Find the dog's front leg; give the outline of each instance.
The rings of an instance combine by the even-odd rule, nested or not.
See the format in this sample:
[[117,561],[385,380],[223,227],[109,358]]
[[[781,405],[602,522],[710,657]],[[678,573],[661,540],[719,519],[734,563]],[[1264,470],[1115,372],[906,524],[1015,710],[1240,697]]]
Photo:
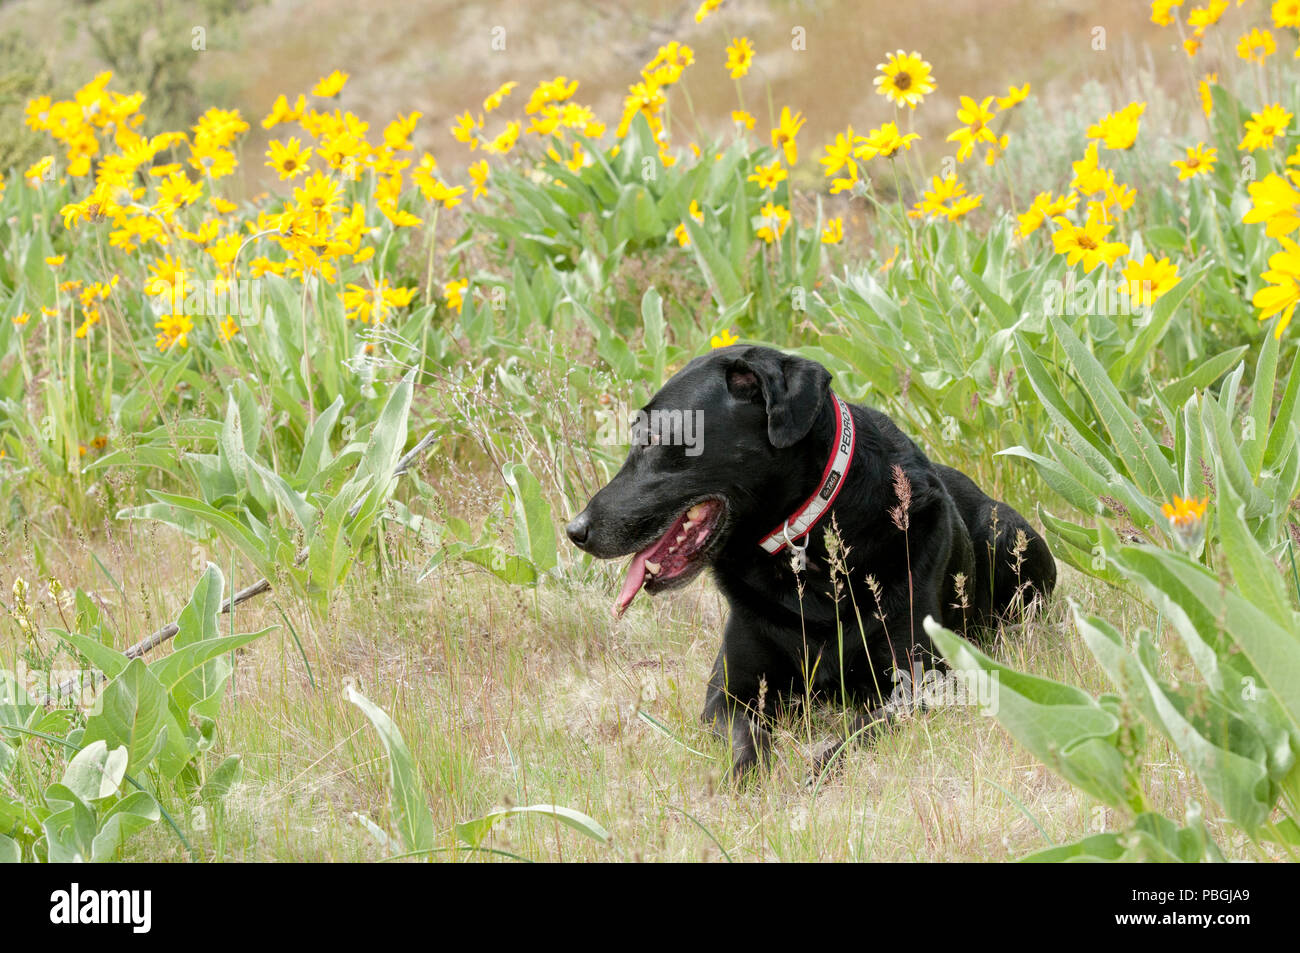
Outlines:
[[770,652],[761,641],[744,632],[734,616],[727,627],[723,642],[709,680],[702,719],[718,735],[730,744],[732,755],[730,775],[733,780],[741,778],[757,765],[768,763],[772,746],[772,735],[763,724],[778,700],[774,691],[769,696],[769,686],[780,685],[779,678],[786,674],[779,658]]
[[734,667],[728,664],[727,646],[724,640],[709,680],[702,719],[718,736],[729,743],[732,757],[730,777],[738,780],[760,763],[767,765],[772,745],[772,735],[761,723],[759,704],[763,686],[762,678],[741,677]]

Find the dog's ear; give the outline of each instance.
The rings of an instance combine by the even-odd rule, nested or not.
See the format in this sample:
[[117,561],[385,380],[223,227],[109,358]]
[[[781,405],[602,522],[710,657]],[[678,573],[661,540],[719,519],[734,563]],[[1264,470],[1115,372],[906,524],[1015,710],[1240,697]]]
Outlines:
[[795,355],[787,355],[768,349],[754,347],[727,368],[727,386],[730,393],[739,400],[756,400],[761,396],[767,410],[769,439],[773,446],[782,449],[792,446],[808,434],[829,392],[830,374],[820,363]]

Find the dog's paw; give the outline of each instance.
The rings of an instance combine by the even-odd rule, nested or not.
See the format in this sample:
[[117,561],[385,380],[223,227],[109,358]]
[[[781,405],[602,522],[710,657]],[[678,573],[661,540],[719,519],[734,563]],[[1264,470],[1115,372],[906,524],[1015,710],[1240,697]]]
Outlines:
[[756,769],[765,769],[770,765],[773,741],[770,731],[746,719],[739,719],[733,724],[731,733],[732,751],[732,762],[727,777],[733,782],[739,782],[753,775]]
[[805,786],[811,786],[819,780],[827,778],[841,767],[843,762],[842,755],[847,745],[846,740],[835,740],[825,744],[814,753],[810,776],[805,779]]

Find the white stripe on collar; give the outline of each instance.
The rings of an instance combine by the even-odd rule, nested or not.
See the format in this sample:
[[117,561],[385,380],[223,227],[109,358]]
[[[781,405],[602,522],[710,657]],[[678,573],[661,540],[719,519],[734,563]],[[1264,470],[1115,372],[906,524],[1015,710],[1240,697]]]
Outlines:
[[759,545],[770,554],[777,554],[800,538],[808,533],[834,501],[842,486],[851,462],[856,440],[855,429],[849,405],[832,393],[837,407],[835,449],[812,496],[806,501],[782,524],[760,540]]

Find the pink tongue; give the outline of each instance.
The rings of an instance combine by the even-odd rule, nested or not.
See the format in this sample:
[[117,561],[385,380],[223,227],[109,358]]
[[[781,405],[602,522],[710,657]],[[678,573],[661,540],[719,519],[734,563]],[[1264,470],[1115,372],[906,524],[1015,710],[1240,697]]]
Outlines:
[[644,582],[646,573],[645,567],[646,555],[644,551],[635,555],[629,567],[625,581],[613,607],[613,614],[615,618],[619,618],[641,588]]

